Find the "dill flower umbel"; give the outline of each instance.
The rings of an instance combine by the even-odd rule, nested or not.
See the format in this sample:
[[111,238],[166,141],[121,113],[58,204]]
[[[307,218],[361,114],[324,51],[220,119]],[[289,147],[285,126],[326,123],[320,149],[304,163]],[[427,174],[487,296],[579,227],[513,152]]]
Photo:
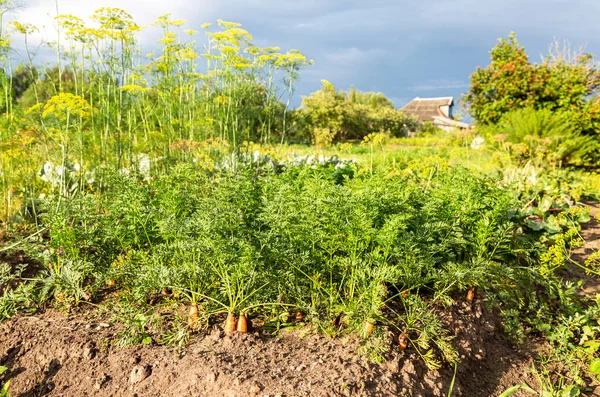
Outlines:
[[86,117],[90,114],[92,110],[89,102],[80,96],[69,93],[61,93],[54,96],[47,101],[42,112],[42,116],[45,118],[51,115],[60,119],[65,119],[70,115],[82,117]]

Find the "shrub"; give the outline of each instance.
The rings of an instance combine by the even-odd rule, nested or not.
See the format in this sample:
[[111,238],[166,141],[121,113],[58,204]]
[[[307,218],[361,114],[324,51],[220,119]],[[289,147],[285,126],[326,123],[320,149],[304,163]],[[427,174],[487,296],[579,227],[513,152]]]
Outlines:
[[500,147],[508,151],[515,159],[526,162],[531,160],[540,165],[549,162],[555,164],[584,164],[594,152],[598,150],[598,143],[594,137],[577,134],[569,117],[562,113],[556,113],[546,109],[535,110],[531,107],[506,113],[497,124],[479,128],[488,136],[490,141],[495,142]]

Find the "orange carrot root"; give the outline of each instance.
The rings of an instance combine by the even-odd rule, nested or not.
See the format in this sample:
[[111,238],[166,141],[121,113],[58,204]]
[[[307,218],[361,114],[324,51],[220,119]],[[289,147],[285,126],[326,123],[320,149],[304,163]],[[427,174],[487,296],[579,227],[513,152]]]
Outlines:
[[236,329],[237,324],[237,320],[234,314],[233,313],[229,313],[225,323],[224,329],[225,335],[229,335],[235,331]]
[[187,323],[188,321],[188,326],[192,327],[197,321],[199,312],[198,307],[197,305],[191,305],[190,308]]
[[466,296],[466,300],[467,302],[471,302],[474,300],[475,296],[475,287],[473,287],[469,289]]
[[297,313],[296,311],[295,318],[297,322],[302,322],[304,318],[304,316],[302,312],[298,311]]
[[400,334],[398,338],[398,343],[401,350],[405,350],[408,346],[408,342],[407,338],[404,334]]
[[245,315],[240,315],[238,320],[237,323],[237,331],[241,333],[247,333],[248,328],[247,325],[247,320]]
[[373,333],[374,327],[374,323],[371,322],[367,320],[365,323],[365,327],[364,327],[366,334],[370,335]]

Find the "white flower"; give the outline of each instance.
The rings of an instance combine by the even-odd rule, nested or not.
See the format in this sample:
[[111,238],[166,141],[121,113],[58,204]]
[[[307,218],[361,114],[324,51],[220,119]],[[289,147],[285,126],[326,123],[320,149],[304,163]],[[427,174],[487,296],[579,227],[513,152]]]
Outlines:
[[138,157],[138,169],[141,174],[146,176],[149,174],[150,170],[150,159],[148,155],[144,154],[140,154]]
[[88,171],[90,172],[86,172],[85,175],[86,182],[89,184],[93,184],[95,182],[95,178],[94,173],[93,171]]
[[476,150],[481,148],[483,145],[485,141],[485,139],[481,137],[475,137],[471,143],[471,148]]
[[42,175],[47,174],[51,174],[52,172],[54,167],[52,162],[46,162],[43,167],[42,170]]

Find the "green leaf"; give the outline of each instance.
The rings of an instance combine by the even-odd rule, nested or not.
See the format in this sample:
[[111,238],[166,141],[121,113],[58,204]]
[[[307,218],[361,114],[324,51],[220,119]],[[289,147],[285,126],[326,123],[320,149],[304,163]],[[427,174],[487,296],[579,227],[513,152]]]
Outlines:
[[8,368],[4,366],[0,366],[0,375],[1,375],[8,370]]
[[513,394],[517,391],[521,389],[529,392],[534,394],[538,394],[538,393],[527,385],[525,384],[520,384],[522,385],[518,385],[511,387],[498,396],[501,397],[507,397]]
[[578,220],[579,223],[586,223],[590,221],[591,219],[590,215],[588,211],[584,211],[586,212],[583,212],[579,215]]
[[589,370],[592,374],[599,375],[600,373],[600,359],[595,359],[591,362]]
[[552,197],[548,196],[549,195],[544,195],[538,206],[538,207],[542,212],[546,212],[551,208],[552,208],[553,201]]
[[521,385],[518,385],[511,387],[502,393],[499,397],[507,397],[513,394],[521,388]]
[[142,344],[145,345],[150,345],[152,342],[152,338],[149,336],[145,337],[142,341]]
[[531,229],[535,231],[539,231],[544,229],[545,227],[545,223],[534,219],[527,219],[525,222],[527,226]]
[[544,223],[544,229],[547,231],[552,234],[556,234],[562,232],[562,228],[561,227],[551,223],[545,222]]
[[0,389],[0,397],[10,397],[9,393],[8,395],[8,391],[10,384],[10,380],[3,385],[2,389]]
[[564,390],[562,394],[565,397],[575,397],[579,395],[580,395],[580,390],[577,386],[573,385],[571,385],[565,389]]
[[538,394],[537,392],[526,384],[522,384],[521,386],[521,390],[522,389],[529,392],[534,394]]
[[586,341],[582,344],[585,351],[589,354],[593,354],[599,350],[600,346],[600,341],[594,340],[590,340]]

